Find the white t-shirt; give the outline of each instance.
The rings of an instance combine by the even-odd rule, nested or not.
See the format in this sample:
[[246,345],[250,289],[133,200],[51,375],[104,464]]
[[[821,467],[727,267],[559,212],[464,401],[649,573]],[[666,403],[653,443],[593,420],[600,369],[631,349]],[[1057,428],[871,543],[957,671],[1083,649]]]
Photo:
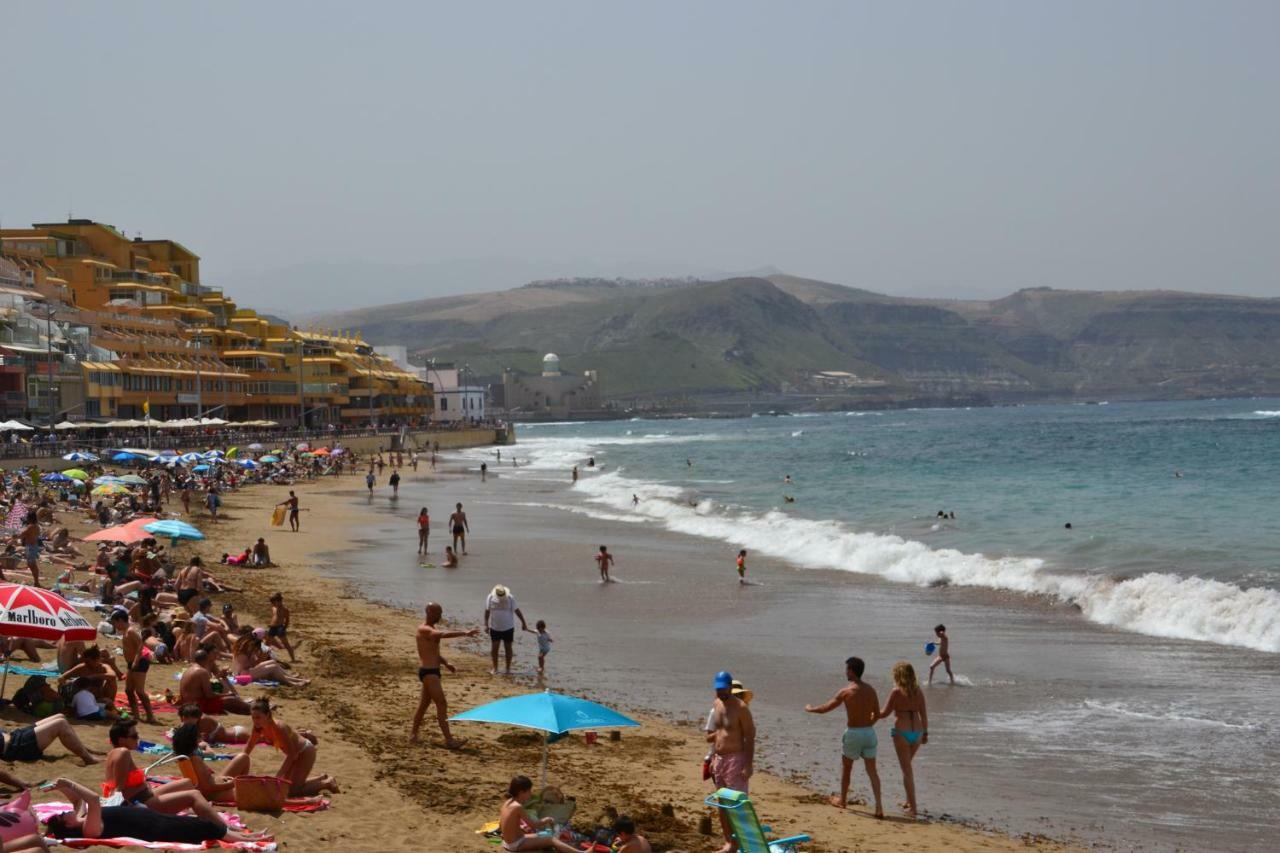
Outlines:
[[86,689],[75,693],[73,697],[73,706],[76,718],[83,718],[89,715],[93,714],[101,709],[93,693]]
[[506,631],[515,628],[515,612],[517,605],[513,596],[509,593],[505,596],[500,597],[490,593],[486,600],[486,608],[489,612],[489,626],[492,631]]

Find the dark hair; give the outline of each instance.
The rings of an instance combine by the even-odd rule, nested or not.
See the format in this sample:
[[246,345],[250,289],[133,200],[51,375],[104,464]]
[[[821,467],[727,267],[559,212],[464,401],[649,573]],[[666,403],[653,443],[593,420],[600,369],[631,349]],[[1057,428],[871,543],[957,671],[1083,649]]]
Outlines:
[[209,654],[208,650],[200,646],[193,654],[192,657],[193,662],[198,663],[202,663],[208,658]]
[[521,775],[513,777],[509,785],[507,794],[509,798],[513,799],[523,792],[532,790],[533,784],[528,777]]
[[132,732],[136,732],[136,721],[131,718],[126,720],[119,720],[111,725],[109,732],[109,739],[113,746],[119,746],[118,740],[128,736]]
[[204,715],[199,705],[192,703],[188,703],[181,706],[179,710],[179,714],[180,718],[184,718],[193,717],[198,718]]
[[77,828],[73,829],[66,825],[67,813],[53,815],[48,819],[46,830],[49,836],[60,839],[82,837],[81,831]]
[[598,549],[602,552],[606,552],[607,550],[607,546],[605,545],[600,545]]
[[283,600],[283,594],[280,592],[275,592],[270,596],[269,601]]
[[101,657],[101,653],[102,651],[100,647],[96,645],[92,645],[84,650],[81,655],[82,659],[97,659]]
[[205,597],[200,599],[198,606],[199,610],[202,611],[212,607],[212,601],[209,597]]
[[861,678],[865,670],[865,663],[861,658],[853,656],[846,659],[846,668],[853,671],[856,678]]
[[250,702],[250,711],[257,711],[271,716],[272,710],[270,697],[261,696]]
[[536,625],[537,630],[545,630],[546,626],[545,620],[537,620]]
[[634,820],[630,817],[626,815],[620,815],[614,823],[613,830],[616,833],[626,833],[632,836],[636,831],[636,826]]
[[119,609],[115,609],[111,613],[108,621],[113,623],[122,618],[126,623],[131,620],[127,611]]
[[198,726],[194,723],[185,723],[175,729],[172,738],[172,749],[175,754],[186,756],[191,756],[197,751],[199,740]]
[[944,624],[937,624],[934,629],[935,632],[945,632],[946,629]]

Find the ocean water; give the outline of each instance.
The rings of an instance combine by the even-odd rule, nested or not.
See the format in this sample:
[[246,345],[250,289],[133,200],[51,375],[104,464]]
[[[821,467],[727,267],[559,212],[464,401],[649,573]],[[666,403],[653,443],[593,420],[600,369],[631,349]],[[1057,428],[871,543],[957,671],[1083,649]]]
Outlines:
[[[556,641],[548,687],[695,721],[706,713],[710,674],[727,667],[753,688],[763,767],[805,775],[816,790],[835,790],[841,719],[804,714],[803,703],[824,701],[843,684],[843,658],[854,653],[867,660],[869,683],[886,696],[892,663],[909,659],[923,678],[929,662],[922,648],[936,622],[948,624],[958,683],[929,686],[930,742],[915,760],[920,803],[930,818],[950,816],[1130,850],[1271,850],[1280,800],[1273,777],[1280,762],[1280,506],[1275,499],[1280,463],[1280,399],[889,412],[739,419],[521,425],[499,464],[492,447],[447,455],[473,472],[487,461],[491,476],[406,482],[399,502],[375,498],[386,520],[369,531],[368,547],[337,560],[334,571],[386,600],[418,608],[428,595],[457,618],[471,620],[492,583],[510,584],[531,619],[547,618]],[[405,549],[418,505],[444,506],[466,504],[475,536],[458,571],[423,570]],[[900,775],[886,732],[881,732],[880,771],[889,808],[901,798]],[[599,584],[590,557],[599,541],[617,555],[616,584]],[[738,585],[732,557],[747,547],[750,585]],[[505,530],[521,542],[515,551],[485,537]],[[853,789],[865,798],[868,787],[859,767]]]
[[[1078,607],[1084,619],[1141,633],[1280,653],[1280,399],[874,412],[719,421],[702,420],[523,425],[516,454],[527,456],[533,470],[562,474],[576,463],[583,475],[577,487],[587,512],[659,524],[673,531],[717,539],[806,567],[875,575],[902,584],[971,586],[1046,598]],[[936,518],[939,511],[956,514],[956,520]]]

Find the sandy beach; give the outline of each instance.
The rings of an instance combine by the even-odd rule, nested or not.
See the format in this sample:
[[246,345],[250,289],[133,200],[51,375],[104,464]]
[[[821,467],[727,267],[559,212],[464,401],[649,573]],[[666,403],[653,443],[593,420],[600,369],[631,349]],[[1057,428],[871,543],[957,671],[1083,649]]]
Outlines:
[[[214,571],[247,591],[217,598],[235,604],[242,623],[264,624],[269,593],[283,590],[293,611],[293,636],[302,640],[296,671],[315,680],[307,688],[271,690],[285,721],[313,729],[321,738],[316,772],[335,774],[343,788],[327,811],[308,815],[244,815],[251,828],[272,830],[283,849],[482,851],[492,846],[475,831],[496,818],[507,780],[518,772],[538,778],[541,738],[512,728],[458,724],[455,733],[469,740],[461,751],[446,750],[429,715],[422,744],[408,741],[408,723],[419,694],[412,634],[421,614],[367,600],[341,579],[345,567],[389,547],[376,544],[388,529],[401,530],[405,563],[416,563],[411,518],[417,512],[416,491],[448,486],[451,493],[470,493],[473,478],[442,472],[435,478],[424,467],[419,473],[406,472],[405,495],[393,506],[380,486],[377,498],[366,501],[361,477],[327,479],[298,486],[304,509],[301,534],[269,526],[270,507],[285,496],[284,488],[259,486],[228,494],[219,525],[198,513],[194,520],[209,536],[202,544],[178,546],[181,554],[192,548],[212,563],[224,552],[237,552],[260,536],[266,536],[277,568],[251,569],[217,566]],[[710,785],[699,778],[704,742],[693,720],[673,720],[623,705],[644,724],[613,743],[604,733],[594,746],[573,734],[551,747],[550,782],[578,801],[576,826],[591,828],[609,807],[634,816],[656,850],[712,851],[722,842],[698,831]],[[813,851],[1071,849],[1068,845],[1038,837],[1016,837],[944,820],[912,822],[894,815],[900,792],[895,774],[885,779],[886,820],[876,821],[864,804],[839,813],[811,786],[763,772],[752,779],[752,794],[763,820],[779,834],[809,833]],[[449,656],[460,672],[444,680],[451,713],[536,688],[532,677],[493,677],[475,642],[452,641]],[[505,542],[486,529],[484,546],[473,550],[461,569],[481,588],[495,583],[501,566],[517,565],[526,542]],[[101,768],[85,768],[55,745],[43,765],[17,767],[30,780],[64,774],[95,787],[101,780]],[[432,596],[446,603],[446,618],[461,628],[480,624],[479,607],[454,606],[425,567],[415,609]],[[148,683],[154,695],[175,684],[176,667],[154,667]],[[432,552],[440,554],[446,503],[438,498]],[[90,748],[105,749],[105,727],[79,727]],[[528,637],[518,648],[517,670],[528,671],[534,648]],[[254,754],[254,772],[274,772],[278,756]],[[143,738],[163,742],[164,727],[142,725]],[[855,772],[855,791],[867,789],[860,768]],[[7,726],[20,724],[14,712],[6,711]],[[524,604],[531,621],[539,616]]]

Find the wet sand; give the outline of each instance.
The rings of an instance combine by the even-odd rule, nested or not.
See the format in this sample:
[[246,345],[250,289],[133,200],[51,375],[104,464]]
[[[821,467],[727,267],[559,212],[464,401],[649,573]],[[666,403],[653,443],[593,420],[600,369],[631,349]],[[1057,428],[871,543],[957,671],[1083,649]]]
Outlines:
[[[293,636],[303,641],[296,670],[315,679],[308,688],[271,690],[286,721],[313,729],[321,736],[317,772],[333,773],[344,786],[328,811],[313,815],[245,816],[250,827],[275,831],[282,846],[298,849],[483,851],[493,848],[474,831],[496,817],[506,783],[515,772],[537,777],[541,748],[538,737],[498,726],[457,725],[469,743],[457,753],[444,749],[430,717],[420,745],[408,743],[408,722],[419,694],[412,637],[418,614],[365,600],[347,581],[359,581],[369,594],[417,611],[428,597],[439,600],[461,627],[479,624],[482,596],[498,580],[511,584],[529,621],[547,617],[558,644],[550,659],[547,686],[599,698],[618,696],[623,710],[635,712],[644,727],[589,747],[581,735],[571,735],[551,748],[550,780],[578,802],[577,826],[588,825],[609,806],[633,815],[658,850],[710,851],[720,842],[698,832],[709,784],[699,780],[699,764],[706,747],[694,723],[712,700],[706,685],[677,683],[662,662],[694,651],[675,631],[659,630],[654,604],[618,600],[638,562],[619,556],[618,585],[592,586],[591,544],[566,543],[554,528],[495,539],[491,533],[502,528],[502,493],[483,494],[478,483],[423,472],[407,473],[399,502],[388,501],[386,486],[367,504],[361,476],[301,484],[303,533],[269,527],[269,508],[286,495],[284,488],[256,487],[227,495],[223,524],[211,525],[201,513],[193,520],[211,536],[191,549],[211,560],[266,535],[278,568],[260,570],[218,567],[214,571],[247,588],[245,594],[219,597],[235,603],[244,623],[263,624],[269,592],[283,590],[293,611]],[[809,832],[814,851],[919,850],[1068,849],[1043,838],[1011,837],[945,821],[911,822],[896,816],[877,822],[862,805],[838,813],[812,788],[762,772],[753,779],[753,797],[762,816],[780,834]],[[417,566],[413,518],[426,497],[434,501],[433,557],[439,556],[447,502],[457,496],[471,510],[475,545],[457,573]],[[453,712],[537,687],[533,676],[492,677],[477,643],[454,641],[459,674],[445,680]],[[647,671],[616,665],[617,640],[634,645],[635,631],[620,631],[614,640],[574,629],[573,614],[585,608],[619,625],[640,626]],[[54,745],[51,760],[16,768],[29,780],[65,774],[97,786],[101,769],[84,768]],[[769,656],[761,638],[740,637],[741,655],[723,664],[747,672]],[[639,711],[683,704],[686,690],[693,701],[683,721]],[[177,668],[156,666],[148,683],[153,693],[172,685]],[[667,606],[696,606],[693,596],[653,584]],[[535,647],[529,634],[518,645],[517,671],[531,670]],[[105,726],[79,726],[90,747],[105,749]],[[572,571],[575,589],[558,595],[544,580]],[[274,772],[279,756],[255,752],[254,772]],[[895,770],[884,774],[887,805],[901,798]],[[823,720],[832,751],[843,725],[831,716]],[[839,685],[836,672],[828,685],[802,701],[820,700]],[[143,725],[143,738],[163,741],[163,727]],[[569,664],[583,656],[573,648],[588,649],[587,664]],[[655,543],[653,562],[662,563],[663,548]],[[775,725],[765,713],[761,728]]]

